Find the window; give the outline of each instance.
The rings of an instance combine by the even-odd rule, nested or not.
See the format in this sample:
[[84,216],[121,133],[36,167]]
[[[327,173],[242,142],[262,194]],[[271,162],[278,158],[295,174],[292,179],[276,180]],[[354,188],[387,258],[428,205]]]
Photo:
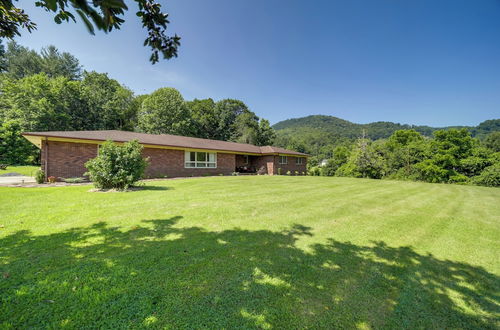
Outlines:
[[279,164],[288,164],[287,156],[279,156]]
[[202,152],[197,152],[185,151],[185,168],[216,168],[216,153]]
[[304,158],[302,157],[296,157],[296,164],[298,165],[302,165],[303,163]]
[[248,155],[244,155],[244,164],[248,165],[249,163],[249,156]]

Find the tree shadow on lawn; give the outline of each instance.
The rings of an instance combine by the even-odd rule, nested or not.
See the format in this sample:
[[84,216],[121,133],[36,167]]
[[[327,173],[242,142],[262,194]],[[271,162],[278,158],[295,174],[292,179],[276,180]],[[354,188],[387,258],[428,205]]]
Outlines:
[[172,190],[175,188],[168,186],[149,185],[137,185],[139,186],[133,188],[136,188],[136,191],[142,191],[140,190],[149,191],[161,191],[168,190]]
[[311,235],[310,228],[299,225],[279,232],[236,229],[212,232],[197,227],[179,228],[174,226],[181,216],[165,220],[146,220],[142,226],[130,228],[108,227],[105,222],[44,236],[36,236],[27,231],[21,231],[0,239],[0,257],[3,276],[0,280],[0,326],[17,328],[36,327],[74,327],[107,328],[130,327],[213,328],[353,328],[357,327],[420,328],[494,328],[498,326],[499,300],[499,277],[481,268],[417,253],[410,247],[390,247],[380,241],[366,247],[332,239],[326,244],[314,244],[307,253],[294,245],[302,235]]

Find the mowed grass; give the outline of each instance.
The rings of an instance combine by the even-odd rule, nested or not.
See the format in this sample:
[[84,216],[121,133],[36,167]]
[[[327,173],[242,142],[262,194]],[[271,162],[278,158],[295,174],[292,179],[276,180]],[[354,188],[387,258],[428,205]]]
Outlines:
[[499,328],[500,311],[500,189],[482,187],[323,177],[277,177],[255,176],[199,178],[147,182],[143,190],[123,193],[92,193],[89,186],[42,188],[0,188],[0,328],[209,328],[273,328],[277,329],[328,328]]
[[0,169],[0,175],[13,172],[18,173],[25,176],[31,176],[33,177],[35,175],[36,171],[40,169],[40,166],[9,166],[4,170]]

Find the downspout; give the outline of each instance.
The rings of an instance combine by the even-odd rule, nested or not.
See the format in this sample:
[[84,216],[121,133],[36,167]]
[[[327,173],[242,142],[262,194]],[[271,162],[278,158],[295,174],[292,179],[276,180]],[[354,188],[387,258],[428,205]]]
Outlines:
[[48,155],[49,157],[48,137],[45,137],[45,179],[47,180],[48,176],[49,178],[48,167]]

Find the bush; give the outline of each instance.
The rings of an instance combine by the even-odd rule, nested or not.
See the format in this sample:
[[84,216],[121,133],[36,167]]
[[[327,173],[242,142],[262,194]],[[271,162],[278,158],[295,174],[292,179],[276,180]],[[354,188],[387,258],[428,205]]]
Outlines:
[[497,163],[484,169],[482,173],[478,176],[476,176],[472,178],[472,182],[478,185],[488,186],[495,187],[500,187],[500,163]]
[[434,183],[447,182],[450,176],[450,172],[448,170],[441,167],[436,164],[430,159],[428,159],[416,164],[415,168],[418,174],[418,179],[424,181]]
[[286,172],[286,175],[290,176],[292,174],[290,170]]
[[147,160],[142,157],[141,152],[143,148],[135,139],[120,146],[111,141],[107,141],[100,146],[98,156],[86,162],[85,166],[89,171],[84,175],[89,175],[90,179],[98,189],[126,189],[131,186],[143,177],[145,169],[147,165]]
[[294,175],[297,176],[301,175],[300,174],[299,171],[294,171]]
[[321,175],[321,171],[319,167],[315,166],[310,168],[309,167],[308,174],[308,175],[313,176],[319,176]]
[[40,169],[35,172],[35,179],[38,184],[43,184],[45,180],[45,175],[44,171]]
[[354,163],[352,162],[347,162],[338,168],[335,173],[335,176],[346,177],[362,177],[361,173],[358,172],[356,167]]
[[468,177],[462,174],[457,173],[457,174],[450,176],[449,181],[449,183],[465,184],[468,183],[469,179]]
[[277,169],[277,174],[280,175],[282,175],[282,169],[280,168]]
[[480,175],[480,174],[484,168],[492,164],[491,163],[488,159],[485,159],[481,157],[474,156],[470,156],[470,157],[462,159],[461,159],[459,163],[460,171],[464,174],[468,176],[473,176]]

